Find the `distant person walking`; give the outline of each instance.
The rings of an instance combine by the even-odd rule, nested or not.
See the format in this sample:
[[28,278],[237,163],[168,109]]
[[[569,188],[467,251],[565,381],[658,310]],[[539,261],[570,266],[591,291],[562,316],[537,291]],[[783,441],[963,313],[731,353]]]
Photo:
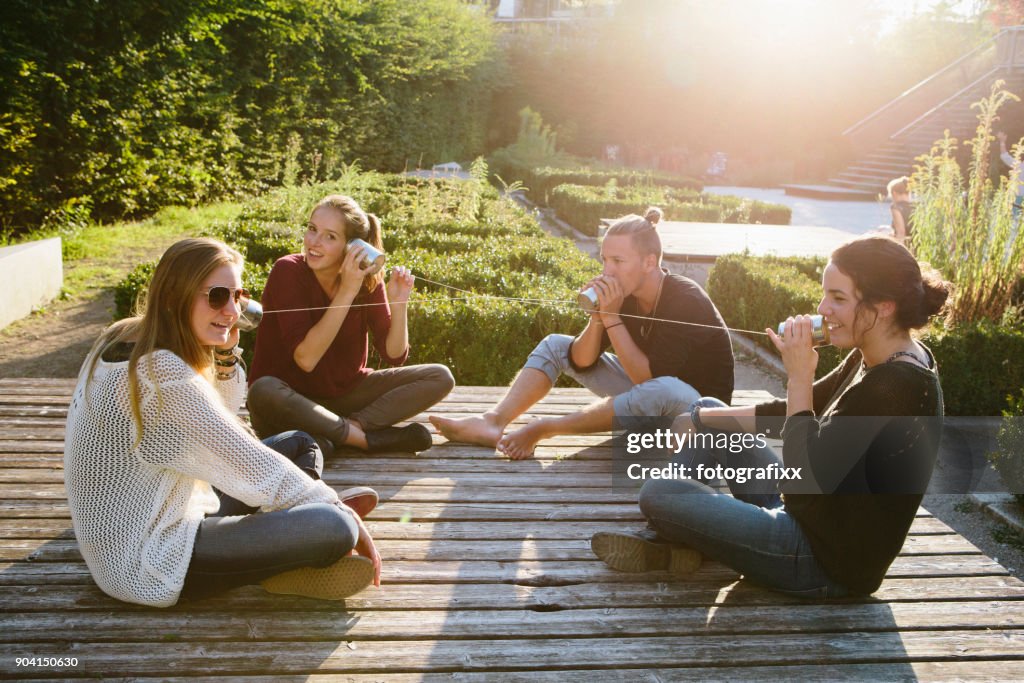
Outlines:
[[892,226],[894,238],[909,248],[913,227],[912,222],[914,207],[910,199],[909,184],[909,177],[903,176],[889,182],[887,186],[887,194],[891,202]]
[[1000,143],[1000,158],[1006,166],[1010,168],[1009,178],[1011,183],[1017,183],[1017,191],[1016,198],[1014,202],[1013,215],[1015,219],[1019,217],[1021,210],[1024,205],[1024,188],[1021,184],[1022,179],[1020,173],[1021,162],[1008,151],[1006,144],[1007,136],[1004,131],[999,131],[996,135]]

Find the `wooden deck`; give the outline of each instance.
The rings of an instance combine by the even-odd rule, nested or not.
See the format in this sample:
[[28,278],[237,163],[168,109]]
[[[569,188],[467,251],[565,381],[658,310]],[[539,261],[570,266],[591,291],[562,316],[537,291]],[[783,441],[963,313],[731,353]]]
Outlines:
[[[0,677],[26,679],[83,677],[235,680],[262,677],[266,680],[477,680],[568,681],[824,679],[910,680],[915,679],[1024,680],[1024,584],[922,508],[906,544],[874,599],[808,604],[750,585],[724,566],[708,561],[691,579],[675,580],[664,574],[626,575],[608,569],[589,551],[589,537],[597,530],[637,527],[642,522],[632,493],[609,489],[611,448],[605,436],[562,438],[542,445],[535,460],[509,463],[480,448],[443,444],[420,456],[334,459],[324,476],[336,488],[354,484],[375,485],[384,500],[368,519],[384,559],[384,585],[339,604],[270,594],[252,586],[197,603],[159,610],[119,603],[96,589],[80,557],[71,529],[62,480],[62,438],[72,380],[0,380]],[[438,410],[450,413],[476,412],[500,395],[499,388],[459,387]],[[533,413],[565,413],[590,399],[583,390],[558,390]],[[17,657],[76,657],[78,666],[16,666]]]

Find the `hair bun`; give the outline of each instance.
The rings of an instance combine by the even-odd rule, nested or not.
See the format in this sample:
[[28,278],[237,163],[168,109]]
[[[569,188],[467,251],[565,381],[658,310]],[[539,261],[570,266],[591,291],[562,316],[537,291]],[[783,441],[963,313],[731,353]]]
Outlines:
[[951,293],[951,286],[949,282],[944,281],[939,273],[931,269],[922,274],[922,290],[921,304],[922,312],[929,317],[937,314],[942,311]]
[[647,221],[656,226],[659,223],[663,216],[663,212],[660,208],[652,206],[646,209],[644,217]]

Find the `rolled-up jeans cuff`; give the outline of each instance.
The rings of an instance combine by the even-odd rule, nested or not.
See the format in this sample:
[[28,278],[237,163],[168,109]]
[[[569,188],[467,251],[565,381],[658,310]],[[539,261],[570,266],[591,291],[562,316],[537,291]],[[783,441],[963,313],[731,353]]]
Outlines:
[[561,373],[561,368],[552,360],[538,354],[531,353],[522,369],[533,369],[543,372],[548,378],[553,386],[556,383]]

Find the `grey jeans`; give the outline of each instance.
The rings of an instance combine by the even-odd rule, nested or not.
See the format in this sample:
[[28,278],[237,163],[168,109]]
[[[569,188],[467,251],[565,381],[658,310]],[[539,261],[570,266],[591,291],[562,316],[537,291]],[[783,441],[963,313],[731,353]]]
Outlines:
[[[221,502],[218,512],[205,518],[200,524],[181,596],[185,599],[197,599],[241,586],[254,584],[282,572],[302,567],[322,567],[333,563],[353,549],[358,539],[358,527],[351,512],[337,505],[322,503],[301,505],[289,509],[262,513],[218,491]],[[291,431],[264,440],[264,444],[290,459],[316,480],[322,475],[323,460],[318,447],[311,436],[302,432]]]
[[260,377],[249,387],[247,401],[253,428],[261,437],[288,429],[300,429],[320,439],[326,439],[337,447],[347,440],[351,420],[356,420],[366,432],[383,429],[426,410],[444,398],[454,387],[455,381],[449,369],[440,363],[375,370],[364,378],[354,390],[342,396],[326,398],[308,397],[299,393],[282,380],[271,376]]
[[675,417],[688,411],[692,403],[701,398],[695,388],[675,377],[665,376],[654,378],[639,384],[634,385],[616,355],[604,352],[592,367],[582,371],[575,370],[568,361],[573,336],[552,333],[543,339],[529,356],[524,368],[532,368],[545,373],[554,385],[560,374],[566,374],[597,395],[603,397],[614,396],[614,411],[616,416],[645,417]]

